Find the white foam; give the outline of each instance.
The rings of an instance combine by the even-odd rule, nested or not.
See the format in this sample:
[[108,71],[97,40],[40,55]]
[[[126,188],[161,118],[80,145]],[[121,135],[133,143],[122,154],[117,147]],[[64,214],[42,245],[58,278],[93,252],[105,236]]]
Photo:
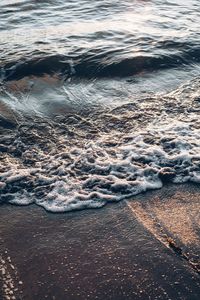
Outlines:
[[[60,154],[52,155],[46,154],[45,164],[38,164],[38,168],[27,170],[17,168],[14,172],[10,171],[1,175],[2,184],[10,184],[25,179],[30,174],[35,177],[36,185],[42,188],[48,186],[43,197],[40,200],[35,193],[16,193],[14,200],[10,200],[11,203],[25,205],[34,202],[48,210],[54,212],[61,212],[87,208],[99,208],[111,201],[119,201],[128,197],[131,197],[147,190],[161,188],[163,184],[160,174],[164,172],[165,168],[174,174],[173,182],[183,182],[187,181],[200,182],[200,173],[195,168],[194,159],[200,159],[200,144],[197,142],[200,135],[199,131],[191,128],[180,122],[164,126],[147,128],[155,137],[160,142],[155,145],[149,144],[145,141],[145,132],[140,132],[138,135],[134,133],[131,141],[118,147],[112,147],[115,152],[115,157],[111,157],[107,149],[103,147],[104,141],[104,137],[95,142],[88,143],[84,149],[78,148],[71,151],[70,155],[72,160],[72,164],[66,164],[65,159],[61,159]],[[173,144],[172,150],[164,150],[166,144],[161,143],[162,138],[168,138]],[[58,170],[54,175],[49,174],[51,167]],[[70,172],[74,172],[75,176],[69,176]],[[100,157],[97,153],[101,153]]]

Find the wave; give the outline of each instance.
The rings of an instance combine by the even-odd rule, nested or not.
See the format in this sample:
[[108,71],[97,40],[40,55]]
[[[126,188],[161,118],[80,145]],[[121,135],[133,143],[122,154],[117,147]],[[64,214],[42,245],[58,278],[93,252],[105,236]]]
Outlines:
[[51,75],[56,73],[66,78],[99,78],[127,77],[142,73],[143,72],[151,72],[164,69],[176,68],[200,62],[200,48],[194,47],[186,50],[171,54],[156,55],[150,55],[146,54],[133,57],[121,58],[117,52],[109,53],[101,53],[98,51],[93,50],[84,54],[76,56],[76,53],[70,56],[56,54],[54,55],[43,55],[36,57],[29,58],[2,64],[1,69],[1,76],[2,80],[17,80],[27,76],[41,76],[45,74]]

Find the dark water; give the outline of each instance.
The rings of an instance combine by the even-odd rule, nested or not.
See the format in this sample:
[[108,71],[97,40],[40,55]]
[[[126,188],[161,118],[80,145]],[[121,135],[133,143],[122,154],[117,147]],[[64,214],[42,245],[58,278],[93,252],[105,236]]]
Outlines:
[[199,119],[200,105],[200,48],[199,44],[200,22],[200,3],[196,0],[185,1],[103,0],[39,1],[3,0],[0,4],[0,151],[0,202],[26,204],[34,202],[52,211],[65,211],[83,208],[100,207],[111,201],[118,201],[150,189],[161,188],[165,182],[200,182],[200,123]]

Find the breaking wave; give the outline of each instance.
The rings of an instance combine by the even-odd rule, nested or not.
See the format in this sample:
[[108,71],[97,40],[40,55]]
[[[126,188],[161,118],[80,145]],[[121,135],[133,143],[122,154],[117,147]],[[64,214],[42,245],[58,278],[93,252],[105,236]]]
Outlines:
[[[94,78],[114,78],[118,77],[121,78],[131,76],[145,72],[151,72],[166,69],[177,68],[184,65],[187,66],[192,64],[196,64],[200,62],[200,51],[199,47],[195,46],[182,45],[184,50],[178,50],[172,54],[165,54],[161,55],[155,54],[140,54],[130,57],[120,56],[120,53],[124,50],[106,52],[96,49],[92,49],[88,52],[81,55],[71,54],[73,55],[63,55],[57,54],[51,55],[45,54],[38,56],[33,53],[28,56],[32,58],[19,59],[17,62],[14,61],[1,64],[1,76],[2,80],[17,80],[29,76],[41,76],[46,74],[51,75],[58,74],[65,78],[85,78],[89,79]],[[169,42],[164,45],[169,48],[172,43]],[[162,46],[157,45],[158,50]],[[174,46],[177,47],[176,42]]]

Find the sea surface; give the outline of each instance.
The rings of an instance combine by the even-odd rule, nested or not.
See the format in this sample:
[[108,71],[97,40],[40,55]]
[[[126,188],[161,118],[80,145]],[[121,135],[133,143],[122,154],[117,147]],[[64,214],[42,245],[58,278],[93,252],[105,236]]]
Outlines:
[[148,190],[161,188],[166,183],[200,182],[200,0],[175,0],[171,1],[159,0],[60,0],[56,1],[46,0],[1,0],[0,5],[0,190],[0,203],[9,203],[23,205],[35,203],[52,212],[62,212],[87,208],[99,208],[110,202],[117,202]]

